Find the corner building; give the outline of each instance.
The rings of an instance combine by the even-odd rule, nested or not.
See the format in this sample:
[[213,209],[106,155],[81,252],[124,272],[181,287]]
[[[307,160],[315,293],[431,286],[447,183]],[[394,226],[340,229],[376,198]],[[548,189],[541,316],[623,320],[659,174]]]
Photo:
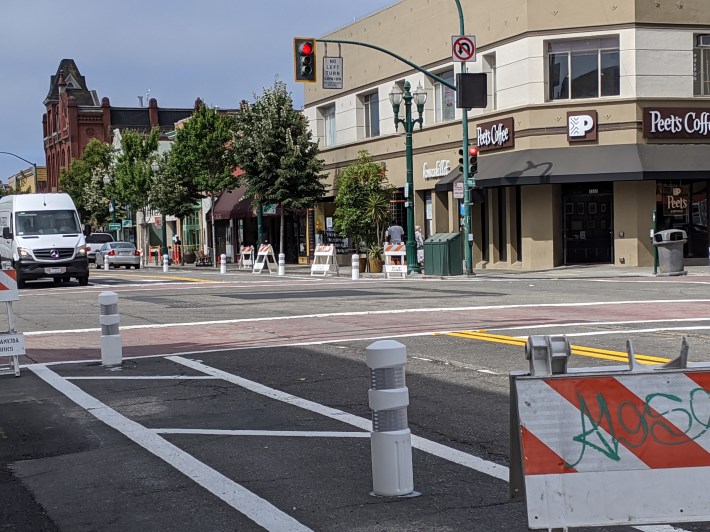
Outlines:
[[[686,264],[708,263],[708,185],[710,178],[710,12],[706,0],[658,1],[639,0],[580,2],[553,0],[462,0],[467,35],[476,35],[476,61],[467,63],[468,72],[487,72],[487,108],[468,111],[470,141],[481,148],[472,207],[473,261],[475,268],[540,269],[576,264],[606,263],[618,266],[653,266],[653,215],[658,230],[676,228],[687,231]],[[456,93],[392,57],[372,49],[343,44],[340,51],[344,65],[342,90],[323,89],[320,82],[305,85],[305,113],[320,144],[332,193],[315,210],[315,229],[324,229],[334,210],[334,181],[362,148],[386,165],[388,180],[399,189],[394,210],[399,216],[406,179],[405,147],[402,129],[396,134],[388,95],[394,85],[409,81],[413,91],[420,83],[427,93],[423,129],[416,128],[413,140],[415,221],[427,234],[459,231],[463,222],[458,151],[462,141],[462,110],[456,108]],[[321,38],[371,43],[398,54],[452,82],[461,64],[452,60],[452,36],[459,33],[458,11],[452,0],[403,0]],[[338,44],[317,43],[319,70],[324,56],[339,56]],[[332,235],[321,230],[325,242]]]

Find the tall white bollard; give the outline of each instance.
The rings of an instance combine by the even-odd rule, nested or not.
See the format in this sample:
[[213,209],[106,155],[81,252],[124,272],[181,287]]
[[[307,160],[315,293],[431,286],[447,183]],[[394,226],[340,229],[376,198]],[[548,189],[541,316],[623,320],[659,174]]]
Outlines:
[[169,272],[169,258],[168,254],[164,254],[162,259],[163,265],[163,272]]
[[278,276],[284,276],[285,274],[285,254],[279,252],[278,257]]
[[351,273],[352,280],[358,280],[359,278],[359,254],[353,254],[351,258],[351,259],[352,275]]
[[106,271],[110,270],[109,269],[109,262],[107,258],[107,257],[104,256],[103,259],[103,269]]
[[226,262],[227,257],[226,254],[221,254],[220,257],[220,274],[225,274],[227,273]]
[[120,316],[118,312],[118,295],[114,292],[103,292],[99,294],[101,337],[100,343],[101,349],[101,357],[102,365],[107,366],[113,366],[122,364],[122,344],[119,329]]
[[368,392],[369,405],[373,412],[373,429],[371,435],[371,447],[373,486],[372,495],[383,496],[415,496],[420,494],[414,491],[411,440],[411,433],[408,427],[407,414],[407,407],[409,403],[408,390],[405,384],[404,366],[406,362],[406,346],[390,339],[373,343],[365,349],[367,364],[371,371],[371,388]]

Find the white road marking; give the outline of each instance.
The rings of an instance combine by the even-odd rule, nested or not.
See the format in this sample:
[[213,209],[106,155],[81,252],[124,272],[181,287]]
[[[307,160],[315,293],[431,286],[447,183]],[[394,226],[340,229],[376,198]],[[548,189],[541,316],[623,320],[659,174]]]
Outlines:
[[[670,299],[666,300],[642,300],[563,303],[528,304],[492,305],[460,307],[452,307],[414,308],[333,313],[310,314],[286,316],[273,316],[257,318],[239,318],[235,319],[174,323],[121,326],[121,330],[170,328],[175,327],[212,325],[294,320],[301,319],[341,317],[386,315],[391,314],[406,314],[432,312],[467,312],[479,310],[493,310],[510,309],[576,307],[628,305],[648,305],[668,303],[708,303],[710,299],[689,299],[685,300]],[[100,331],[100,328],[86,328],[82,329],[25,332],[24,336],[55,334],[69,334]]]
[[265,500],[195,458],[152,431],[127,418],[82,390],[43,365],[28,366],[35,374],[104,423],[118,431],[170,465],[261,526],[269,530],[300,531],[311,531],[309,529]]
[[637,329],[633,329],[613,331],[602,331],[578,333],[565,333],[565,336],[570,337],[598,336],[605,335],[621,334],[650,333],[664,331],[681,331],[704,330],[710,330],[710,326],[696,326],[692,327],[669,327],[659,328]]
[[[372,427],[372,420],[363,418],[274,389],[261,384],[180,356],[168,356],[167,359],[197,370],[223,379],[253,392],[321,415],[354,426],[363,430],[370,431]],[[444,459],[467,467],[501,480],[508,481],[508,468],[420,437],[412,435],[412,443],[414,447]]]
[[169,375],[165,376],[82,376],[64,377],[68,380],[215,380],[215,377],[209,376],[200,376]]
[[682,323],[703,322],[710,321],[710,317],[705,318],[682,318],[674,319],[642,320],[612,321],[582,322],[557,323],[549,324],[532,325],[498,328],[491,328],[485,330],[488,332],[494,331],[523,330],[533,329],[552,328],[574,327],[579,326],[587,327],[605,325],[627,325],[645,323]]
[[370,432],[343,432],[321,431],[279,431],[257,430],[232,430],[210,429],[174,429],[164,428],[162,429],[150,429],[154,432],[160,434],[177,434],[200,435],[248,436],[271,437],[308,437],[331,438],[370,438]]

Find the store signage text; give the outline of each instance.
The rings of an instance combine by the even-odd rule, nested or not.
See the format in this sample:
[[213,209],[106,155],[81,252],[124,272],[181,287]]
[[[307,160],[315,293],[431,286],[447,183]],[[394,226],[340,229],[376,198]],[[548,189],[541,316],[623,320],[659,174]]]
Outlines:
[[710,139],[710,110],[686,108],[644,108],[643,128],[644,138],[687,138]]
[[477,141],[480,151],[484,151],[512,147],[514,146],[514,123],[513,118],[507,118],[501,120],[479,124],[477,128]]
[[423,177],[426,179],[436,178],[446,176],[450,172],[451,168],[450,160],[438,160],[433,168],[429,168],[426,162],[423,165]]
[[663,211],[664,215],[672,215],[676,216],[681,215],[686,215],[688,210],[688,198],[687,194],[684,194],[682,189],[678,187],[674,187],[670,194],[665,193],[663,199]]

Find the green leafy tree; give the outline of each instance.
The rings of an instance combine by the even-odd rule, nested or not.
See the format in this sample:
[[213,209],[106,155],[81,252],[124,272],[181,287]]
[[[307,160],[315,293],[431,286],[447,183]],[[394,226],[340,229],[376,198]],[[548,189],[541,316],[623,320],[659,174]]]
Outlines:
[[350,238],[356,248],[361,251],[363,245],[369,248],[380,246],[384,238],[384,232],[390,219],[390,202],[395,189],[387,180],[385,166],[373,161],[367,150],[361,150],[356,161],[347,166],[339,175],[335,184],[337,191],[335,202],[334,223],[335,231]]
[[[195,190],[209,197],[211,210],[214,211],[215,199],[219,193],[233,189],[240,182],[233,175],[236,165],[234,152],[231,146],[235,129],[235,121],[233,116],[228,115],[202,104],[195,111],[189,120],[185,122],[183,127],[177,130],[176,137],[170,152],[170,173],[189,190]],[[215,225],[213,221],[212,226],[212,249],[215,250],[216,238]],[[216,251],[212,251],[212,265],[216,267]]]
[[159,169],[154,175],[149,199],[150,205],[166,215],[170,215],[182,218],[194,213],[195,203],[200,199],[200,193],[192,179],[183,175],[177,170],[169,152],[162,155],[159,161]]
[[293,101],[284,83],[277,79],[272,88],[265,88],[262,94],[256,97],[252,105],[243,102],[237,115],[237,135],[234,142],[234,149],[238,166],[245,173],[240,177],[246,189],[245,196],[251,198],[258,205],[271,202],[278,203],[281,207],[280,234],[280,250],[284,250],[285,211],[296,211],[311,207],[325,193],[325,186],[320,175],[324,162],[319,159],[317,143],[312,141],[312,136],[304,116],[293,108]]
[[108,193],[104,180],[104,175],[110,175],[114,151],[113,146],[93,138],[85,148],[81,156],[72,161],[71,168],[67,171],[63,171],[60,177],[60,188],[71,196],[83,221],[91,224],[95,228],[105,225],[110,215]]
[[108,185],[110,196],[123,205],[130,205],[132,210],[139,211],[143,214],[144,244],[149,244],[147,217],[147,211],[150,204],[150,192],[153,185],[153,173],[151,165],[158,157],[157,153],[159,137],[159,130],[155,127],[147,136],[132,130],[126,130],[121,133],[121,146],[120,151],[116,158],[112,182]]

